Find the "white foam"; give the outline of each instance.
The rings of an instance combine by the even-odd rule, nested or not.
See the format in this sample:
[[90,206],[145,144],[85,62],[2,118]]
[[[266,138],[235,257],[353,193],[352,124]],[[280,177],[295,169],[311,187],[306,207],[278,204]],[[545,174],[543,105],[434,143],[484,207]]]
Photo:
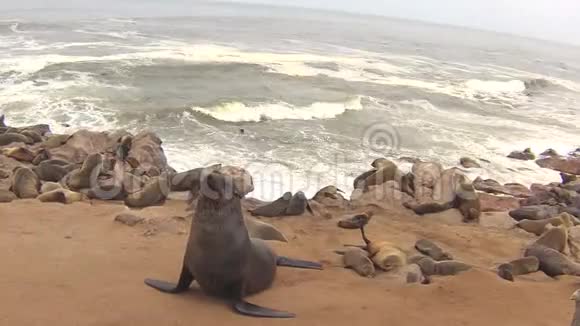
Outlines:
[[211,116],[219,120],[233,122],[245,121],[278,120],[299,120],[328,119],[333,118],[349,110],[362,110],[361,97],[357,97],[346,102],[338,102],[334,103],[328,102],[317,102],[308,106],[296,107],[284,102],[267,103],[252,105],[249,106],[240,102],[233,102],[225,103],[209,108],[193,107],[192,110]]
[[23,33],[25,32],[18,29],[20,23],[16,22],[14,23],[12,23],[9,28],[10,28],[10,30],[14,33]]
[[120,39],[125,40],[131,38],[141,37],[140,33],[136,31],[124,31],[120,32],[108,31],[91,31],[80,29],[76,29],[78,30],[74,30],[74,32],[85,34],[104,36]]
[[472,79],[465,83],[466,87],[474,91],[479,93],[494,94],[516,94],[524,92],[526,89],[524,82],[520,80],[499,81],[493,80],[484,80]]

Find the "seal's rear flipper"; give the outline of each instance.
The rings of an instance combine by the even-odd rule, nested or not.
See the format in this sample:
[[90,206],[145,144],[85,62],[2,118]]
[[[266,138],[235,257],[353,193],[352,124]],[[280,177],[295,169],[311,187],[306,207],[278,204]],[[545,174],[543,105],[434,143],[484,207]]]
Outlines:
[[189,271],[187,267],[183,266],[181,274],[179,279],[178,284],[176,284],[164,281],[151,279],[145,279],[145,284],[149,286],[162,292],[175,294],[187,291],[194,279],[193,275]]
[[299,260],[281,256],[277,258],[277,265],[280,266],[299,268],[308,269],[313,269],[322,270],[323,268],[322,264],[314,262]]
[[255,305],[242,300],[235,303],[233,307],[235,311],[241,314],[254,317],[271,318],[294,318],[295,314],[289,312],[279,311]]

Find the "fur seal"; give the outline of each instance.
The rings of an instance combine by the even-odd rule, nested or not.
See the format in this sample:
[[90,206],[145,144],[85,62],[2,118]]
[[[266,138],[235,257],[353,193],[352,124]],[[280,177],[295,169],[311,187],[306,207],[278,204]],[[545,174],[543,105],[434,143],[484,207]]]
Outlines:
[[527,220],[527,219],[519,221],[516,226],[530,233],[532,233],[538,236],[542,235],[546,230],[547,225],[549,224],[553,226],[561,226],[564,222],[561,216],[540,220]]
[[19,143],[32,144],[32,141],[27,137],[19,133],[11,132],[6,132],[8,133],[0,134],[0,146],[4,146],[8,145],[12,143]]
[[533,273],[539,271],[539,261],[535,256],[530,256],[514,260],[505,264],[501,264],[498,268],[498,275],[504,279],[508,280],[513,282],[515,276],[523,275]]
[[366,249],[369,254],[369,256],[375,265],[381,269],[388,272],[399,269],[407,264],[407,256],[403,251],[394,244],[386,241],[372,242],[365,236],[363,231],[363,239],[366,244]]
[[58,183],[54,182],[45,182],[47,183],[43,183],[40,190],[41,194],[53,191],[54,190],[61,189],[62,187],[62,185]]
[[564,275],[580,276],[580,264],[574,262],[557,250],[542,245],[534,244],[526,249],[525,254],[526,257],[535,256],[539,261],[539,269],[549,276],[554,277]]
[[193,188],[199,190],[200,186],[200,182],[202,178],[202,173],[209,173],[219,169],[223,166],[220,164],[216,164],[208,167],[200,168],[193,169],[188,171],[176,174],[171,178],[171,191],[192,191]]
[[32,164],[34,165],[38,165],[42,162],[51,158],[51,155],[49,151],[45,149],[41,148],[36,154],[35,158],[32,160]]
[[257,208],[249,212],[255,216],[272,217],[276,217],[285,215],[287,209],[293,196],[290,192],[286,192],[283,196],[273,202]]
[[336,252],[343,255],[343,263],[345,267],[353,270],[361,276],[371,278],[375,276],[375,269],[374,264],[369,257],[369,253],[361,249],[357,248],[351,248],[343,252]]
[[53,160],[48,160],[40,163],[37,167],[33,168],[35,173],[39,176],[40,180],[44,181],[53,182],[57,182],[61,181],[64,177],[74,169],[75,165],[62,165],[58,163],[54,163]]
[[17,197],[23,199],[27,199],[36,198],[39,194],[40,185],[40,181],[38,177],[31,169],[23,167],[16,167],[13,172],[12,181],[10,189]]
[[269,224],[259,221],[253,218],[245,218],[245,224],[249,234],[253,238],[275,241],[288,242],[287,238],[285,237],[283,233],[273,226]]
[[307,209],[310,214],[315,215],[305,195],[302,191],[298,191],[291,199],[285,212],[285,215],[290,216],[296,216],[304,214]]
[[6,156],[22,162],[32,162],[36,156],[36,154],[27,148],[23,147],[12,147],[8,148],[1,148],[0,153]]
[[424,239],[419,239],[415,244],[415,248],[420,252],[432,258],[437,261],[452,260],[453,258],[450,254],[444,251],[437,245],[431,241]]
[[265,308],[246,302],[243,297],[261,292],[271,287],[276,273],[276,266],[284,266],[315,269],[322,269],[321,264],[294,260],[276,255],[263,240],[250,238],[244,223],[241,205],[241,198],[254,189],[253,183],[248,173],[240,169],[242,175],[246,176],[240,183],[239,176],[234,177],[215,170],[203,180],[192,223],[179,281],[175,284],[157,280],[145,279],[146,284],[160,291],[168,293],[180,293],[188,290],[194,279],[206,294],[226,298],[232,301],[234,310],[241,314],[257,317],[286,318],[296,317],[292,313]]
[[422,271],[423,271],[424,275],[429,276],[435,275],[442,276],[449,276],[456,275],[464,271],[467,271],[473,267],[469,265],[458,261],[452,260],[436,262],[433,258],[425,256],[413,256],[409,261],[410,263],[414,263],[420,266]]
[[85,197],[83,194],[65,189],[61,188],[46,192],[38,196],[37,199],[42,202],[56,202],[66,204],[70,204],[76,202],[82,201]]
[[43,141],[42,137],[37,131],[31,130],[24,130],[19,133],[29,138],[32,142],[33,143],[38,143]]
[[370,220],[374,214],[374,212],[369,210],[363,213],[352,216],[354,217],[346,218],[341,220],[337,223],[338,227],[345,229],[360,229],[367,225]]
[[101,171],[103,163],[103,159],[101,154],[96,153],[88,156],[85,160],[81,168],[76,170],[72,171],[68,177],[67,184],[70,189],[75,191],[78,190],[90,188],[97,183],[96,181]]
[[166,199],[168,194],[169,186],[167,175],[161,175],[163,176],[153,177],[141,190],[127,195],[124,201],[128,207],[141,208],[149,206],[158,205],[163,203]]

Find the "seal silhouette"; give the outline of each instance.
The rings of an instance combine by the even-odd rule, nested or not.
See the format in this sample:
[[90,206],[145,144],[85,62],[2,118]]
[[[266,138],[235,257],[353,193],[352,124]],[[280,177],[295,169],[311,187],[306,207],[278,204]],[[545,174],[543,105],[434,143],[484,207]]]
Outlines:
[[250,175],[243,168],[232,172],[232,168],[225,168],[215,171],[210,171],[202,177],[201,189],[192,221],[191,229],[178,282],[174,284],[158,280],[146,279],[145,284],[165,293],[180,293],[188,290],[192,282],[196,280],[203,292],[209,295],[228,299],[233,305],[234,311],[246,316],[276,318],[294,318],[295,314],[258,306],[245,301],[244,297],[266,290],[272,285],[276,272],[277,266],[282,266],[311,269],[322,269],[321,265],[317,263],[292,259],[276,255],[263,240],[250,238],[242,216],[241,198],[253,190],[253,183]]

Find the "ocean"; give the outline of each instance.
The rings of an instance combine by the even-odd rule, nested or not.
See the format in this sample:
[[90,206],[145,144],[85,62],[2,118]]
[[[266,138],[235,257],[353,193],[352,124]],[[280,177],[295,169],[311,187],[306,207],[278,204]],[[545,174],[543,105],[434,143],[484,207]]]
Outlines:
[[0,10],[0,111],[11,125],[49,123],[55,133],[70,133],[82,127],[97,130],[125,129],[132,132],[151,129],[160,136],[171,166],[180,171],[220,162],[247,168],[253,174],[256,190],[250,195],[266,200],[278,198],[283,192],[301,190],[312,196],[322,186],[333,184],[348,192],[355,177],[368,169],[375,158],[384,157],[397,161],[403,170],[411,168],[404,156],[441,162],[445,167],[457,166],[461,156],[483,159],[481,168],[466,171],[472,177],[493,178],[501,182],[544,183],[560,180],[556,172],[539,168],[533,161],[525,162],[505,158],[510,151],[531,147],[537,154],[550,147],[564,154],[580,146],[580,47],[500,34],[382,17],[252,5],[192,3],[184,10],[168,5],[159,10],[112,8],[95,11],[49,9],[21,11]]

